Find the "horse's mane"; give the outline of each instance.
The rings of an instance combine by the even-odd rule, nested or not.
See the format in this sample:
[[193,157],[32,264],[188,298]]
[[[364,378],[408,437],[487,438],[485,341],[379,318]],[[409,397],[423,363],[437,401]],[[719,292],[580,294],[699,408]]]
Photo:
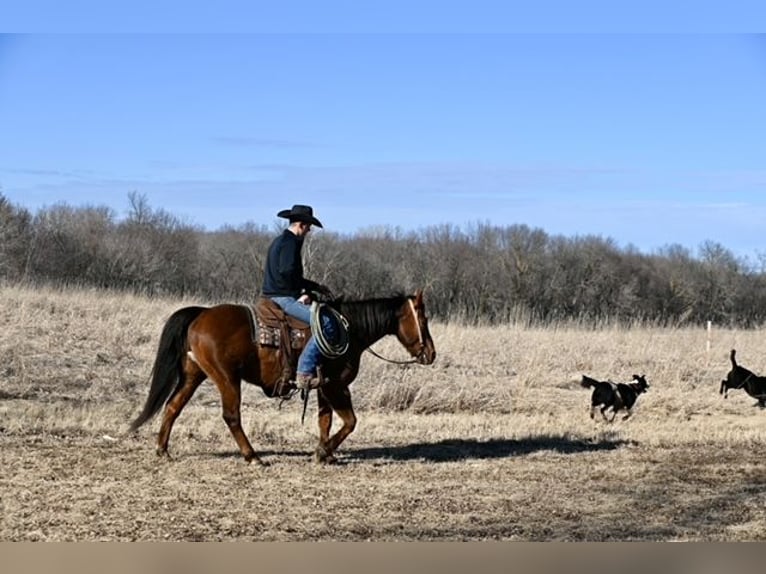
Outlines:
[[343,297],[337,299],[330,304],[340,311],[349,321],[353,325],[361,331],[377,333],[379,332],[392,333],[396,331],[398,322],[397,311],[409,296],[401,293],[386,297],[376,297],[359,300],[347,300]]

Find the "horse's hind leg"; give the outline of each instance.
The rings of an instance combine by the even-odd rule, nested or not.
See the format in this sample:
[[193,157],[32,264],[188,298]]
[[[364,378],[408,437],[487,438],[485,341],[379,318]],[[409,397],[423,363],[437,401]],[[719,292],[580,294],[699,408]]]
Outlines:
[[240,411],[241,401],[241,374],[235,367],[223,365],[211,358],[221,354],[219,351],[200,350],[200,352],[195,352],[197,362],[216,386],[221,396],[223,418],[235,440],[243,456],[247,462],[255,460],[261,464],[265,464],[256,454],[242,428]]
[[174,422],[206,376],[196,363],[189,359],[185,359],[184,368],[184,381],[175,392],[165,406],[163,418],[158,436],[157,449],[157,454],[161,456],[167,455],[168,445],[169,439]]
[[267,465],[256,454],[252,446],[242,428],[240,406],[241,408],[241,379],[234,377],[215,378],[216,384],[220,392],[222,401],[223,418],[235,440],[239,448],[241,453],[247,462],[255,461],[262,465]]
[[[337,388],[320,387],[318,394],[320,440],[315,452],[315,460],[320,463],[331,463],[336,461],[334,454],[338,447],[355,429],[357,419],[353,409],[350,392],[347,387]],[[334,435],[329,436],[333,411],[338,414],[343,423],[340,429]]]

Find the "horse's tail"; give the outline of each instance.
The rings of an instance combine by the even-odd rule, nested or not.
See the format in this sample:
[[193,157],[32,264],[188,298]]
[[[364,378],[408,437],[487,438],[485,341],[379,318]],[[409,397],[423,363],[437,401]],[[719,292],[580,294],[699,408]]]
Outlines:
[[730,359],[732,364],[732,368],[735,369],[737,368],[736,357],[735,359],[736,351],[735,349],[732,349],[730,353]]
[[151,374],[151,383],[148,397],[141,413],[129,426],[132,433],[157,414],[162,407],[173,394],[182,380],[182,365],[181,360],[184,354],[188,328],[192,321],[207,308],[196,306],[189,306],[181,309],[173,313],[166,322],[162,331],[155,360]]

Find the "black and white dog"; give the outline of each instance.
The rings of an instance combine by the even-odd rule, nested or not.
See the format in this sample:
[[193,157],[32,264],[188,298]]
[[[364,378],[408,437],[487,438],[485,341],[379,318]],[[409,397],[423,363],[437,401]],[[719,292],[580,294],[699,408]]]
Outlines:
[[[590,416],[593,420],[597,408],[601,406],[600,412],[606,422],[612,422],[619,410],[626,410],[623,421],[631,416],[631,410],[640,394],[646,391],[649,387],[644,375],[639,376],[634,374],[632,383],[616,383],[609,381],[598,381],[583,374],[581,385],[585,388],[593,388],[591,399]],[[605,413],[611,407],[613,416],[609,420]]]
[[759,376],[748,369],[737,364],[736,359],[736,350],[732,349],[730,355],[732,367],[728,373],[726,379],[721,380],[720,392],[726,399],[729,390],[744,389],[746,393],[759,401],[755,404],[762,408],[766,408],[766,377]]

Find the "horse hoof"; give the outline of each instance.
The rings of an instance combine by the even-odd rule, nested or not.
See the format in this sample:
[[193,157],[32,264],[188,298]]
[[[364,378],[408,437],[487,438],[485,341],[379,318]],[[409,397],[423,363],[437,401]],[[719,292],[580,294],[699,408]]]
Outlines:
[[333,455],[327,455],[323,457],[316,457],[315,459],[317,464],[333,465],[338,463],[338,459]]
[[257,464],[261,467],[268,467],[270,464],[267,462],[258,457],[258,456],[254,454],[249,456],[245,456],[245,460],[248,464],[253,463],[253,462]]
[[318,447],[315,451],[314,459],[316,463],[321,464],[333,464],[337,463],[337,458],[333,454],[329,452],[323,447]]

